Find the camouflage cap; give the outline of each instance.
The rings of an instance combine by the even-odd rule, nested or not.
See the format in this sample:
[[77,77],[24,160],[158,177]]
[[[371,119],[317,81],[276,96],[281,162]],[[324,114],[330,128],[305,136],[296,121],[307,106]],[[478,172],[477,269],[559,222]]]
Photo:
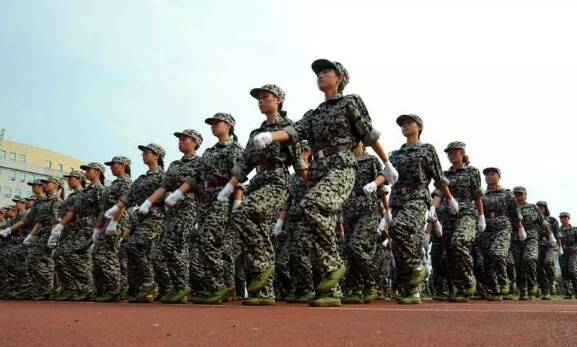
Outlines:
[[14,205],[10,205],[6,207],[6,212],[10,211],[11,210],[15,210],[16,208],[16,206]]
[[31,196],[29,198],[28,196],[25,200],[28,202],[29,201],[36,201],[37,199],[37,197],[35,196]]
[[112,166],[114,163],[118,163],[122,164],[126,166],[130,166],[131,162],[129,158],[122,156],[114,156],[111,161],[105,162],[104,164],[108,166]]
[[63,184],[63,182],[62,178],[53,176],[50,176],[42,180],[42,182],[46,184],[49,183],[54,183],[60,186],[64,185]]
[[526,188],[521,186],[517,186],[513,188],[513,193],[526,194],[527,192]]
[[44,185],[44,184],[41,179],[34,179],[36,180],[27,183],[27,185],[31,186]]
[[281,88],[274,84],[266,84],[259,88],[254,88],[250,91],[250,95],[255,98],[258,99],[260,91],[265,91],[269,92],[273,94],[281,99],[281,101],[284,101],[285,99],[286,94],[285,93]]
[[174,135],[174,136],[179,137],[184,135],[193,139],[196,140],[199,145],[202,144],[203,140],[201,133],[195,130],[191,129],[186,129],[184,130],[179,132],[175,132]]
[[334,70],[337,74],[343,78],[342,82],[339,86],[339,92],[342,92],[349,82],[350,78],[348,72],[344,66],[340,63],[335,61],[330,61],[326,59],[318,59],[313,62],[311,66],[313,71],[317,75],[322,71],[326,69],[330,69]]
[[213,116],[206,119],[205,118],[205,123],[211,125],[215,122],[217,121],[221,121],[225,122],[229,124],[234,128],[236,124],[235,120],[233,116],[227,113],[224,113],[220,112],[213,115]]
[[139,145],[138,148],[142,151],[149,150],[156,154],[160,156],[160,158],[164,158],[164,157],[166,153],[164,149],[159,145],[157,144],[151,143],[147,145]]
[[448,144],[447,148],[443,151],[447,153],[450,152],[448,151],[460,149],[465,150],[466,146],[466,145],[464,142],[456,141]]
[[17,204],[22,204],[26,203],[26,200],[24,198],[20,197],[15,197],[17,198],[12,199],[13,202]]
[[65,175],[63,175],[64,178],[68,178],[72,177],[80,179],[85,179],[85,175],[83,171],[79,170],[74,170],[73,168],[69,174]]
[[561,212],[559,216],[559,218],[565,218],[563,217],[571,218],[571,217],[570,213],[566,212]]
[[488,167],[483,170],[483,174],[486,175],[491,172],[497,173],[500,178],[501,176],[501,172],[499,168],[495,167]]
[[6,212],[7,210],[7,208],[6,207],[2,207],[1,209],[0,207],[0,214],[2,214]]
[[396,124],[397,122],[398,126],[402,127],[405,120],[407,119],[411,119],[415,121],[419,126],[421,130],[423,130],[424,124],[421,118],[418,116],[414,114],[403,114],[405,115],[400,115],[396,120]]
[[535,204],[538,206],[548,207],[548,203],[545,201],[539,201]]
[[105,166],[100,163],[96,162],[90,162],[86,164],[80,166],[80,169],[86,171],[90,169],[96,169],[100,170],[101,173],[104,173],[106,169],[105,170]]

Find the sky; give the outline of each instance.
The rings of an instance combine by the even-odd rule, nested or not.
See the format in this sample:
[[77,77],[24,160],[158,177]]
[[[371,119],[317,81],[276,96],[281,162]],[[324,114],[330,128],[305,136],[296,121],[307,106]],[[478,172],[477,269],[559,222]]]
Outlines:
[[205,140],[200,152],[216,142],[204,120],[217,112],[230,112],[237,120],[236,132],[244,146],[250,131],[258,127],[264,119],[249,91],[266,83],[276,83],[288,94],[284,106],[294,121],[323,101],[310,65],[317,57],[339,61],[347,68],[352,79],[344,92],[362,95],[376,128],[382,132],[381,142],[388,152],[398,148],[405,142],[394,119],[402,113],[416,113],[425,121],[422,141],[434,144],[446,170],[450,164],[442,151],[450,141],[464,141],[474,167],[499,166],[503,174],[503,187],[526,186],[529,201],[548,200],[554,215],[564,210],[577,214],[577,185],[574,155],[577,80],[577,47],[575,43],[577,9],[571,1],[448,1],[285,1],[85,0],[2,1],[0,6],[0,128],[7,128],[5,138],[46,148],[83,160],[103,162],[118,154],[132,158],[134,175],[144,172],[137,144],[160,143],[167,151],[167,163],[180,157],[174,131],[192,128],[202,132]]

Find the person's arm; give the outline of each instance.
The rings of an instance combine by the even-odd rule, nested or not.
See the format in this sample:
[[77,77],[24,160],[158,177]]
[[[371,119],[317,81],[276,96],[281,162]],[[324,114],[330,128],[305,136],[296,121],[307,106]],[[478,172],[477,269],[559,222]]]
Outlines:
[[148,197],[148,200],[153,204],[162,198],[166,194],[167,190],[167,189],[163,187],[159,187],[152,195]]

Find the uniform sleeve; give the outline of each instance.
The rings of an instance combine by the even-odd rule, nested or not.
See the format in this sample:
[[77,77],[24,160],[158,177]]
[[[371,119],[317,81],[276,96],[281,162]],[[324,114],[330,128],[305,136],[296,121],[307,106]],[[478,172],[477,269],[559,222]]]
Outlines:
[[[118,200],[120,201],[128,208],[132,207],[135,203],[135,197],[136,189],[134,189],[140,185],[134,184],[133,184],[131,188],[127,189],[129,190]],[[135,183],[142,179],[141,175],[135,182]]]
[[551,230],[557,239],[558,237],[559,239],[560,235],[559,225],[556,219],[552,217],[549,222],[551,229]]
[[161,183],[161,187],[166,189],[169,190],[176,189],[174,188],[177,184],[176,179],[176,173],[177,169],[174,161],[173,163],[171,163]]
[[508,204],[507,208],[508,208],[509,215],[513,224],[513,228],[517,228],[517,223],[522,222],[523,219],[521,213],[517,204],[514,196],[512,192],[508,192]]
[[480,198],[483,196],[483,192],[481,186],[481,178],[479,170],[475,168],[472,168],[471,172],[470,181],[471,197],[475,200]]
[[54,199],[46,206],[45,206],[39,214],[37,222],[44,226],[53,225],[58,223],[59,219],[60,209],[62,205],[62,201],[58,199]]
[[[374,175],[375,180],[380,174],[384,177],[383,167],[380,161],[375,157],[373,157]],[[379,187],[378,187],[377,191],[377,195],[379,198],[388,194],[388,190],[386,184],[386,180],[385,183]]]
[[248,180],[248,175],[254,168],[251,161],[250,154],[254,146],[253,141],[254,134],[252,132],[249,140],[241,156],[236,164],[231,171],[232,175],[236,177],[242,184]]
[[429,145],[429,150],[428,161],[426,169],[429,176],[431,178],[434,180],[434,186],[439,190],[445,187],[449,184],[449,180],[444,176],[440,162],[437,153],[435,149],[432,145]]
[[380,134],[377,130],[373,128],[372,121],[365,105],[361,97],[357,95],[350,95],[350,102],[347,103],[347,110],[351,118],[352,124],[358,140],[362,141],[367,146],[371,146],[380,138]]
[[292,125],[284,128],[284,130],[288,133],[291,138],[292,142],[298,142],[304,140],[309,140],[310,138],[311,121],[314,116],[314,110],[310,109],[312,110],[307,111],[303,117]]

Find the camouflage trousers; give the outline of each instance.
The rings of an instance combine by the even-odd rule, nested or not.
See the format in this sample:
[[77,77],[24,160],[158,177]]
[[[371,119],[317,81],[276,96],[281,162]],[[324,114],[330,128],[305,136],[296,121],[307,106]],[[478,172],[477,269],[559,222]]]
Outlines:
[[312,235],[304,225],[302,219],[302,214],[298,213],[293,215],[289,215],[286,228],[287,232],[292,234],[291,242],[289,248],[289,259],[290,275],[294,289],[294,293],[300,296],[314,292],[314,283],[312,258],[313,240]]
[[485,276],[485,282],[488,295],[499,295],[501,286],[509,284],[507,274],[507,261],[511,240],[511,226],[508,220],[506,221],[498,220],[493,222],[490,218],[487,223],[487,229],[484,231],[481,244],[483,256]]
[[380,297],[381,296],[390,298],[392,296],[393,266],[392,255],[389,249],[384,247],[380,242],[378,242],[376,248],[374,257],[371,266],[372,271],[375,282],[375,287]]
[[26,268],[23,272],[17,272],[17,267],[22,258],[18,256],[22,253],[18,248],[23,248],[24,246],[20,247],[17,243],[11,240],[0,240],[3,243],[0,248],[0,298],[8,298],[15,294],[17,290],[17,283],[18,277],[23,275],[27,278]]
[[[190,232],[195,229],[197,218],[197,206],[182,205],[182,208],[170,208],[167,214],[166,230],[160,235],[160,248],[164,262],[168,271],[168,287],[176,291],[181,290],[189,290],[189,256],[188,241],[190,237]],[[189,209],[182,212],[183,208]]]
[[471,252],[473,259],[473,270],[477,285],[477,289],[476,294],[482,296],[487,296],[485,274],[483,254],[482,249],[482,238],[486,237],[484,232],[482,233],[477,233],[477,234],[473,243]]
[[313,244],[313,263],[315,275],[321,279],[343,266],[343,261],[340,254],[335,231],[336,223],[336,216],[342,209],[344,203],[350,194],[352,190],[355,178],[355,170],[351,167],[344,168],[335,168],[331,170],[315,185],[308,192],[300,203],[303,213],[303,225],[312,236]]
[[475,286],[476,282],[473,269],[473,258],[471,255],[471,250],[476,234],[476,227],[477,217],[470,215],[464,215],[457,218],[448,218],[442,221],[443,231],[443,239],[445,248],[447,263],[447,271],[451,286],[453,287],[458,295],[464,294],[466,289]]
[[128,282],[128,275],[127,264],[128,260],[127,249],[127,238],[122,238],[120,242],[118,257],[119,259],[119,264],[120,276],[119,280],[121,293],[126,293],[135,296],[137,287],[132,283]]
[[422,200],[417,201],[410,201],[400,208],[393,210],[393,219],[389,229],[389,234],[393,241],[396,249],[395,253],[395,262],[397,269],[397,279],[399,287],[407,294],[417,293],[419,285],[410,285],[409,281],[414,270],[423,265],[422,254],[421,250],[424,237],[424,230],[426,222],[427,205]]
[[432,241],[430,254],[432,269],[432,285],[435,296],[448,296],[452,286],[452,282],[450,279],[448,268],[448,256],[446,248],[446,243],[444,239],[445,235],[445,231],[443,228],[443,236],[439,238],[432,234]]
[[498,280],[501,286],[507,283],[509,284],[509,289],[510,293],[517,293],[517,270],[515,257],[512,245],[513,239],[511,239],[511,244],[507,258],[506,273],[506,278]]
[[[205,289],[211,292],[215,292],[225,287],[225,262],[224,260],[226,239],[231,232],[231,228],[229,208],[229,202],[217,201],[203,204],[202,209],[202,219],[200,222],[200,233],[198,243],[198,253],[199,261],[203,268],[203,280]],[[226,275],[228,283],[230,280],[230,275]],[[230,273],[230,264],[227,263],[228,270]]]
[[199,230],[195,230],[191,231],[189,238],[189,279],[191,292],[196,293],[208,290],[205,286],[205,280],[204,267],[202,263],[200,250],[199,239],[200,239]]
[[51,229],[50,227],[42,227],[39,231],[36,237],[30,246],[27,261],[27,268],[30,279],[30,289],[28,293],[33,296],[51,295],[53,291],[54,277],[54,263],[52,255],[52,250],[47,246],[47,242],[50,235]]
[[561,269],[561,273],[565,289],[565,295],[574,295],[577,291],[577,253],[571,252],[566,251],[564,254],[559,256],[559,264]]
[[282,298],[287,296],[295,291],[290,269],[290,253],[291,249],[290,246],[292,242],[293,234],[289,231],[288,225],[284,232],[274,238],[275,260],[275,277],[274,288],[277,296]]
[[54,252],[55,271],[60,287],[65,290],[74,291],[90,291],[94,290],[92,254],[91,245],[92,225],[72,224],[65,227],[60,238],[59,243]]
[[[252,275],[274,267],[275,263],[273,245],[270,237],[272,228],[271,221],[276,218],[281,205],[284,203],[288,195],[286,185],[270,183],[261,186],[255,189],[249,187],[248,194],[243,202],[233,214],[233,223],[234,227],[240,236],[242,243],[242,247],[247,263],[249,275]],[[270,297],[274,297],[273,282],[273,277],[272,275],[263,291],[262,296]]]
[[346,288],[349,293],[361,295],[375,287],[375,282],[372,269],[371,264],[375,256],[376,247],[378,236],[376,232],[379,222],[379,213],[377,209],[371,209],[354,214],[345,213],[344,218],[344,224],[346,243],[345,252],[347,259],[348,267],[346,277]]
[[558,255],[557,248],[547,245],[540,245],[537,263],[537,275],[540,288],[543,294],[551,294],[553,289],[553,285],[555,281],[555,260]]
[[128,281],[140,285],[153,283],[157,278],[161,282],[157,285],[166,287],[166,278],[168,274],[164,273],[164,266],[158,247],[158,240],[165,227],[165,220],[164,215],[155,211],[156,213],[138,217],[134,224],[133,234],[127,239],[127,259]]
[[[515,260],[516,278],[517,289],[520,294],[526,294],[533,288],[538,287],[537,278],[538,243],[536,232],[532,233],[529,229],[527,232],[528,236],[523,242],[518,240],[512,241],[511,246]],[[535,234],[531,236],[530,234]]]

